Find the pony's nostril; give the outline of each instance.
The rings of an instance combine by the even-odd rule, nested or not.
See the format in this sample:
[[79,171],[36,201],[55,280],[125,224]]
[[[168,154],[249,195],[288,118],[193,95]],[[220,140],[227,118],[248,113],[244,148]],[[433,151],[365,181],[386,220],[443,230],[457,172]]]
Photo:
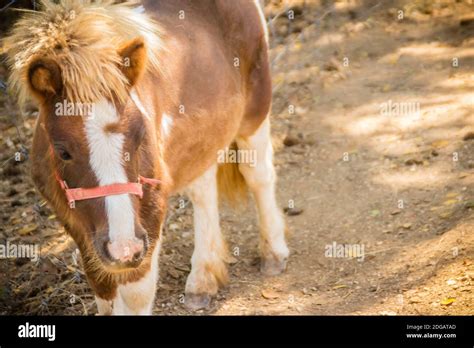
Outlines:
[[134,262],[138,261],[142,259],[144,252],[143,254],[143,250],[142,252],[138,252],[134,254],[133,260]]
[[143,253],[144,254],[146,254],[147,250],[148,252],[149,244],[149,239],[147,234],[146,233],[141,237],[141,241],[142,239],[144,248]]
[[141,225],[137,223],[135,226],[135,236],[140,239],[145,239],[147,234],[146,231]]

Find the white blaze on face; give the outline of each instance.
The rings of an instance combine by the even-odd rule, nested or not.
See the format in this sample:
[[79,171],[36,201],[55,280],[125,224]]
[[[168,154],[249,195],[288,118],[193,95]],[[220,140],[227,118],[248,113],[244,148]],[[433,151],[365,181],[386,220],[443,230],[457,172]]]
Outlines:
[[[125,138],[123,134],[106,132],[103,127],[111,123],[116,123],[120,120],[115,107],[109,102],[104,100],[94,104],[92,116],[87,119],[85,123],[85,130],[88,142],[90,153],[90,164],[97,178],[99,186],[120,183],[127,183],[128,179],[123,164],[123,146]],[[129,194],[124,194],[105,197],[105,206],[107,215],[109,232],[109,238],[111,243],[116,242],[122,246],[122,241],[130,241],[135,239],[134,226],[134,211],[131,199]]]

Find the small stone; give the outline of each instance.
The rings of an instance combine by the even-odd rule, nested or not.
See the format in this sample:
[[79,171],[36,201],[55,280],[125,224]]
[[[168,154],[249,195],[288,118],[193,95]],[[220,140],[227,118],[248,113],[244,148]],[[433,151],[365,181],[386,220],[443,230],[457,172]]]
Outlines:
[[409,299],[408,302],[410,304],[415,304],[423,302],[420,300],[421,299],[417,297],[413,297]]
[[469,15],[465,17],[460,19],[459,25],[463,27],[472,26],[474,26],[474,16],[470,15],[469,17]]
[[474,132],[471,131],[464,135],[463,139],[464,141],[473,140],[474,138]]
[[8,197],[11,197],[18,194],[19,193],[15,188],[11,188],[7,194]]
[[10,202],[10,206],[13,207],[21,206],[22,204],[23,203],[19,200],[15,200],[17,199],[13,200]]
[[291,208],[285,207],[284,209],[284,213],[289,216],[294,216],[302,214],[303,210],[304,209],[296,208]]
[[409,166],[414,165],[419,165],[423,164],[423,161],[422,160],[411,158],[413,159],[409,159],[405,161],[405,165]]
[[293,136],[287,135],[283,141],[283,144],[288,147],[294,146],[300,144],[301,140],[298,138]]
[[179,228],[179,224],[175,223],[171,223],[169,226],[169,229],[172,230],[178,230]]

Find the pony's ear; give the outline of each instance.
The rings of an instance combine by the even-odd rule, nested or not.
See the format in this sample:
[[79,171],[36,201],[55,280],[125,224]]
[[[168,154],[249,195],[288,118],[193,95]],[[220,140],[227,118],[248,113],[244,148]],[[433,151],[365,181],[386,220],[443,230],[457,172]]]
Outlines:
[[126,43],[119,49],[118,53],[122,59],[122,63],[121,68],[123,73],[128,80],[130,85],[130,86],[134,86],[144,72],[147,59],[147,52],[144,40],[140,37],[132,40]]
[[61,71],[59,65],[54,60],[47,58],[37,58],[31,62],[28,68],[27,76],[28,84],[34,95],[41,98],[46,98],[57,95],[61,93],[62,85]]

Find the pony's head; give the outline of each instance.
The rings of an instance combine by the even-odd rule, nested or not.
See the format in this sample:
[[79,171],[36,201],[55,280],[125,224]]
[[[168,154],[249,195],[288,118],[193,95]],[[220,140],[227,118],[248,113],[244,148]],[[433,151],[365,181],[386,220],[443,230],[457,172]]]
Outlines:
[[[48,164],[41,168],[32,168],[35,181],[78,244],[94,259],[96,264],[110,272],[118,272],[137,268],[157,240],[164,213],[164,204],[159,185],[138,182],[140,177],[156,178],[160,176],[153,125],[135,90],[149,65],[150,50],[143,39],[150,36],[151,20],[127,5],[81,5],[79,1],[67,1],[58,5],[45,1],[43,13],[30,13],[17,24],[9,41],[18,43],[10,54],[12,67],[12,86],[19,86],[20,92],[32,95],[39,104],[40,113],[33,146],[33,153],[41,154]],[[122,26],[127,24],[136,30],[124,36]],[[72,201],[67,197],[75,188],[79,192]],[[30,34],[21,31],[27,26],[34,28]],[[144,20],[150,26],[146,28],[138,22]],[[134,38],[123,38],[132,34],[141,34]]]

